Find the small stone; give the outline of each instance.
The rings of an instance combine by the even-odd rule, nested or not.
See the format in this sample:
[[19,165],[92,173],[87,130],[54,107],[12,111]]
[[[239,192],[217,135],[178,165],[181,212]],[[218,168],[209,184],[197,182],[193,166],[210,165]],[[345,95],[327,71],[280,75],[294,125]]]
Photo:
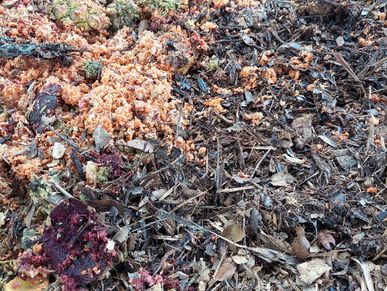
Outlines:
[[53,147],[52,150],[52,156],[54,159],[58,159],[62,158],[64,154],[66,149],[64,145],[58,142],[55,142]]
[[343,37],[341,36],[340,36],[336,38],[336,42],[339,47],[344,45],[345,43],[345,41]]

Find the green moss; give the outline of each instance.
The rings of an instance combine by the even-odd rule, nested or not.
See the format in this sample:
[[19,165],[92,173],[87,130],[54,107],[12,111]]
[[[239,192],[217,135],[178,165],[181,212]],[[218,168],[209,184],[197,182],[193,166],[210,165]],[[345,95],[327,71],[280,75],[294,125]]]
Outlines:
[[97,183],[102,184],[103,184],[109,181],[109,177],[111,174],[111,167],[106,166],[104,167],[99,167],[97,173],[96,177],[97,179]]
[[107,13],[109,17],[112,24],[111,28],[114,30],[117,30],[121,28],[125,25],[130,26],[139,20],[140,14],[140,10],[138,6],[132,1],[128,0],[116,0],[109,4],[108,7]]
[[214,71],[218,68],[219,64],[219,60],[214,54],[209,61],[207,65],[207,69],[210,71]]
[[80,1],[74,0],[52,0],[47,4],[49,13],[51,18],[65,25],[74,25],[87,31],[92,30],[105,30],[109,29],[116,31],[120,29],[124,26],[131,26],[139,21],[144,11],[151,12],[158,10],[165,14],[171,11],[177,10],[181,4],[182,0],[115,0],[106,6],[97,1],[89,0]]
[[89,0],[84,1],[68,0],[52,0],[49,6],[49,12],[52,19],[62,23],[64,25],[74,25],[79,28],[82,28],[87,31],[92,30],[102,30],[106,29],[111,25],[109,19],[106,14],[106,8],[95,1]]
[[38,205],[47,200],[50,195],[51,197],[51,189],[47,182],[43,179],[41,178],[33,177],[31,182],[30,189],[31,187],[30,197],[32,201],[35,205]]
[[180,7],[181,3],[181,0],[141,0],[139,1],[138,1],[141,6],[145,7],[149,7],[152,11],[159,9],[163,12],[165,13],[176,10]]
[[96,80],[97,78],[98,80],[101,75],[102,71],[102,64],[100,63],[101,62],[88,60],[83,65],[82,70],[84,73],[86,78]]

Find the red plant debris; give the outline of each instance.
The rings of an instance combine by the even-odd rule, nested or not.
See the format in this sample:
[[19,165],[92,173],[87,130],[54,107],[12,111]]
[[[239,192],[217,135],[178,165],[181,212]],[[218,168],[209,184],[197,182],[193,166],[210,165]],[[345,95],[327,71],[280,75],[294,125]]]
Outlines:
[[48,258],[44,255],[38,255],[33,253],[32,250],[28,250],[19,255],[18,259],[19,273],[21,278],[25,280],[39,281],[40,280],[47,277],[52,271],[48,268],[46,266],[48,262]]
[[70,199],[62,202],[51,212],[50,216],[52,226],[46,229],[43,236],[43,248],[46,255],[51,266],[59,275],[64,285],[69,290],[74,290],[74,286],[83,285],[95,281],[98,277],[108,266],[112,264],[112,260],[115,255],[115,251],[107,249],[108,238],[105,226],[98,222],[96,212],[80,201],[75,199]]
[[95,151],[91,151],[90,154],[91,157],[95,158],[96,162],[104,166],[111,166],[112,170],[111,174],[112,178],[117,178],[121,176],[123,172],[120,167],[120,158],[119,154],[116,153],[112,154],[99,154],[99,153]]
[[174,289],[178,290],[179,286],[179,283],[177,279],[173,279],[165,278],[161,275],[160,274],[152,275],[146,270],[142,268],[137,272],[138,276],[138,277],[132,280],[131,284],[135,290],[146,290],[149,288],[158,284],[160,284],[165,287],[164,288],[168,290],[170,289]]

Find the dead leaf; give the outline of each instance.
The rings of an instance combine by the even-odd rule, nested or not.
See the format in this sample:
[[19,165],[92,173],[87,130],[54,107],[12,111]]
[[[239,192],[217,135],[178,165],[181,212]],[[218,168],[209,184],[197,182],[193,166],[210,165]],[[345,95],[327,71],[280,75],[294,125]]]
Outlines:
[[237,224],[233,222],[225,226],[225,227],[221,235],[226,238],[234,242],[238,242],[242,240],[245,236],[245,231]]
[[290,251],[290,245],[287,244],[283,241],[270,235],[265,234],[265,233],[262,232],[258,234],[259,241],[260,240],[263,244],[264,246],[269,248],[272,249],[280,251],[284,253],[289,253]]
[[361,262],[358,260],[354,258],[351,259],[353,260],[361,267],[368,291],[375,291],[375,288],[370,271],[370,269],[369,264],[372,262]]
[[299,225],[296,229],[297,236],[294,240],[292,244],[292,247],[294,255],[299,259],[304,260],[309,254],[310,244],[306,237],[305,238],[305,233],[304,229],[300,226]]
[[163,189],[156,190],[151,193],[151,199],[152,201],[156,201],[160,199],[160,197],[162,197],[167,191],[168,190],[161,188]]
[[307,284],[311,284],[325,273],[332,269],[325,262],[325,261],[321,259],[317,259],[310,260],[312,261],[302,263],[297,266],[297,269],[300,274],[300,278],[303,282]]
[[98,125],[95,129],[93,133],[93,137],[96,148],[96,150],[99,152],[101,150],[108,144],[110,137],[109,135],[101,125]]
[[102,199],[100,200],[89,200],[85,201],[88,205],[94,208],[98,212],[106,212],[110,211],[113,207],[117,208],[118,212],[119,215],[124,218],[127,218],[130,213],[130,210],[122,205],[119,201],[111,199]]
[[332,249],[332,245],[335,246],[336,244],[335,240],[331,234],[326,230],[323,230],[318,233],[318,239],[321,244],[322,245],[323,245],[326,250],[330,250]]
[[336,148],[337,144],[337,142],[324,135],[319,135],[318,137],[323,141],[329,145],[335,148]]
[[5,224],[6,216],[3,212],[0,212],[0,227],[4,225]]
[[248,258],[244,256],[236,255],[232,257],[232,260],[238,265],[242,264],[246,264],[248,262]]
[[256,98],[257,100],[256,96],[255,96],[249,91],[245,91],[245,94],[244,94],[246,101],[246,105],[250,105],[248,104],[255,102]]
[[303,164],[307,161],[298,158],[296,157],[292,157],[286,154],[283,154],[284,158],[289,162],[295,164]]
[[255,44],[255,43],[252,37],[246,34],[242,34],[242,36],[241,37],[244,43],[249,46],[254,46]]
[[296,179],[291,175],[287,173],[283,172],[279,172],[271,176],[271,184],[274,186],[287,186],[293,183]]
[[274,147],[283,148],[291,148],[293,146],[293,142],[289,140],[277,139],[273,141],[272,144]]
[[208,107],[212,107],[213,108],[219,112],[223,112],[227,111],[222,107],[221,103],[225,100],[223,98],[219,98],[219,97],[217,98],[213,98],[204,102],[204,106]]
[[39,291],[48,290],[48,286],[49,284],[48,279],[44,279],[43,281],[38,281],[38,282],[31,280],[24,280],[19,277],[15,277],[14,279],[8,282],[5,286],[4,291]]
[[204,259],[200,259],[200,261],[191,263],[190,266],[194,271],[198,273],[199,277],[196,281],[197,282],[204,282],[206,283],[210,281],[210,270],[206,265],[206,263],[202,260]]
[[342,155],[344,156],[340,156],[336,157],[336,160],[338,163],[344,170],[349,171],[353,168],[357,166],[358,162],[357,162],[356,158],[350,155]]
[[297,132],[298,136],[299,142],[303,145],[312,139],[314,134],[313,131],[313,119],[314,115],[312,114],[305,114],[294,119],[291,125],[293,129]]
[[379,119],[372,115],[371,116],[369,119],[369,121],[370,125],[371,125],[375,126],[379,124]]
[[126,241],[128,241],[127,240],[129,236],[129,227],[121,227],[123,228],[119,228],[114,237],[114,240],[119,241],[117,242],[122,243]]
[[251,231],[254,236],[257,236],[260,226],[262,223],[262,216],[258,210],[257,208],[253,207],[250,213],[249,222],[249,226],[250,224]]
[[227,258],[222,264],[220,268],[214,278],[216,282],[217,281],[224,281],[231,278],[234,274],[237,268],[237,266],[233,261],[231,258]]
[[161,221],[160,222],[163,227],[167,232],[169,235],[174,236],[176,232],[176,222],[174,220],[170,219],[166,219]]
[[133,139],[135,140],[128,141],[125,146],[148,153],[153,153],[154,149],[154,146],[150,143],[144,140],[140,139]]

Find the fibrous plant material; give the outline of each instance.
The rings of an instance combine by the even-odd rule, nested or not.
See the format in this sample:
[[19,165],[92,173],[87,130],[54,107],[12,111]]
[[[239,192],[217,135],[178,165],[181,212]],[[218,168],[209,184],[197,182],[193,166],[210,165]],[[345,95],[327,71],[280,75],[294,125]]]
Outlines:
[[78,51],[81,51],[67,44],[61,43],[47,43],[39,44],[32,42],[19,42],[15,39],[3,36],[0,36],[0,58],[11,59],[21,56],[33,57],[43,59],[59,59],[63,63],[67,65],[71,65],[71,57],[70,53]]

